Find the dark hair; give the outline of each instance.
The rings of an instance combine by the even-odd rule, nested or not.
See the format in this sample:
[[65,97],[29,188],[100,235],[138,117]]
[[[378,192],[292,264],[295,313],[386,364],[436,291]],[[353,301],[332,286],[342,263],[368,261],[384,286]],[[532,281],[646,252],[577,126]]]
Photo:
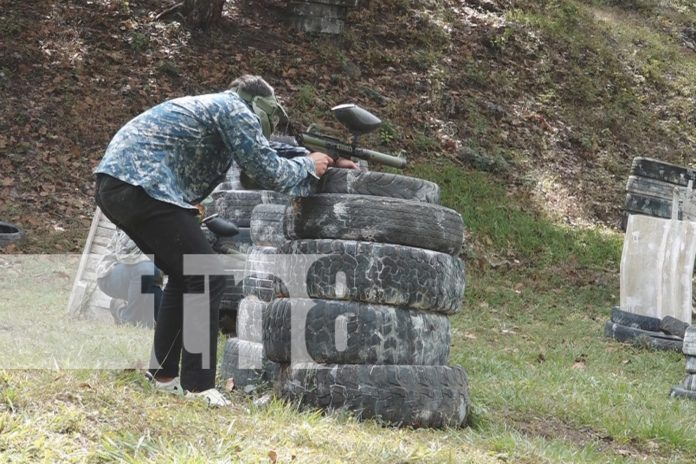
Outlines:
[[265,97],[274,96],[274,89],[260,76],[250,75],[246,74],[236,79],[230,84],[230,90],[236,91],[241,90],[255,96]]

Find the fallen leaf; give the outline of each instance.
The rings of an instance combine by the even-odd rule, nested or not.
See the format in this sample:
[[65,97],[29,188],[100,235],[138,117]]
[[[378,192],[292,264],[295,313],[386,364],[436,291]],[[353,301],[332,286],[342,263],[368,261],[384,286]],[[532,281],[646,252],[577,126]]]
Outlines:
[[272,463],[275,464],[277,461],[277,454],[275,451],[271,450],[270,452],[269,450],[268,456]]

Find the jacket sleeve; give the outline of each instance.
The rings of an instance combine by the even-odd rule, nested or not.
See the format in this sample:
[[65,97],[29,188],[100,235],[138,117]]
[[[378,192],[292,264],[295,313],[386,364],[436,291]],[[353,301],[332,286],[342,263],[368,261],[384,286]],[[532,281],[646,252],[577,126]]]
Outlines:
[[224,143],[232,153],[237,164],[261,187],[295,196],[306,196],[312,193],[315,185],[313,174],[315,173],[314,163],[308,156],[301,156],[289,159],[281,158],[271,147],[267,139],[263,136],[260,124],[256,118],[246,107],[242,102],[233,106],[232,114],[218,120],[219,129]]

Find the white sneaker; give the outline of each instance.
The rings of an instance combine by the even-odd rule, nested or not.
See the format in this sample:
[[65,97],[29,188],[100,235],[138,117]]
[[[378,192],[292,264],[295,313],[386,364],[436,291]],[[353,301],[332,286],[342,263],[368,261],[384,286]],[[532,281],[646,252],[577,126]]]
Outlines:
[[217,389],[213,388],[200,392],[186,392],[185,397],[195,399],[200,399],[206,402],[209,407],[225,407],[231,405],[231,402],[224,397]]
[[154,380],[154,386],[156,390],[162,392],[179,396],[185,396],[186,392],[181,386],[179,377],[175,377],[175,378],[167,382],[161,382],[155,379]]

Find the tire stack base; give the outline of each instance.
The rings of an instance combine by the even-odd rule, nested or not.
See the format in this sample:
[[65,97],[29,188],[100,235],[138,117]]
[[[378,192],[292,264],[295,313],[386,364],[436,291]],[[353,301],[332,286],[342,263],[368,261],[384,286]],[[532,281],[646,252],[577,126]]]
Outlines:
[[623,311],[615,307],[611,313],[611,320],[606,323],[604,329],[604,335],[617,341],[629,343],[638,347],[645,347],[678,352],[682,350],[683,338],[683,332],[680,337],[679,332],[684,323],[674,318],[668,317],[661,319]]
[[670,397],[676,397],[692,399],[696,399],[696,326],[689,326],[685,333],[682,351],[686,357],[686,376],[681,385],[675,386],[671,389]]
[[287,365],[281,368],[277,384],[279,395],[302,406],[330,410],[346,409],[353,412],[359,419],[374,419],[387,425],[418,427],[462,427],[466,422],[469,407],[468,384],[465,370],[458,367],[402,365],[322,365],[318,368],[294,369]]

